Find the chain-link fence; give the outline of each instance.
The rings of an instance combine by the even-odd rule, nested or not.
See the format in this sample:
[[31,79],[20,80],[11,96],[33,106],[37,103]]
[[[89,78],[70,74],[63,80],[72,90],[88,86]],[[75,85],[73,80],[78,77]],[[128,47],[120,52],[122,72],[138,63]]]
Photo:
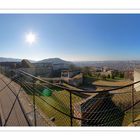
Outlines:
[[45,119],[49,122],[50,126],[122,126],[135,125],[139,125],[140,115],[140,87],[139,82],[120,87],[114,89],[99,91],[91,91],[79,89],[70,85],[52,83],[41,79],[23,71],[12,71],[1,68],[1,72],[9,77],[16,75],[18,79],[13,79],[24,88],[25,93],[27,93],[30,101],[33,108],[32,112],[30,114],[30,118],[32,115],[32,122],[35,126],[39,126],[40,117],[37,112],[41,112]]

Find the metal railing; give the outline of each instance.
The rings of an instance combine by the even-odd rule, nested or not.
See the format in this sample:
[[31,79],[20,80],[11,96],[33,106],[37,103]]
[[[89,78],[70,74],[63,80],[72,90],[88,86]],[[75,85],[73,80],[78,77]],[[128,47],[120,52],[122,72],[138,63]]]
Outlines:
[[[2,73],[10,78],[16,75],[16,78],[12,79],[16,82],[24,89],[32,101],[33,106],[33,110],[34,126],[39,126],[38,121],[37,110],[41,110],[45,116],[57,126],[120,126],[135,125],[139,125],[140,113],[140,81],[130,84],[112,89],[94,91],[88,90],[78,89],[75,87],[68,86],[66,85],[53,83],[49,82],[37,77],[23,71],[12,71],[7,69],[1,69]],[[45,94],[44,91],[46,90],[51,94]],[[10,108],[12,109],[15,104]]]

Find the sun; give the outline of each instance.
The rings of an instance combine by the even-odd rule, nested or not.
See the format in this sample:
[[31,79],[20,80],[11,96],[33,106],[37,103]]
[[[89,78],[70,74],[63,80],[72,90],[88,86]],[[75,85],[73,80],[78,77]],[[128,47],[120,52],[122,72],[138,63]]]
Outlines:
[[30,32],[27,34],[26,35],[26,42],[30,44],[31,45],[36,42],[36,35],[34,33]]

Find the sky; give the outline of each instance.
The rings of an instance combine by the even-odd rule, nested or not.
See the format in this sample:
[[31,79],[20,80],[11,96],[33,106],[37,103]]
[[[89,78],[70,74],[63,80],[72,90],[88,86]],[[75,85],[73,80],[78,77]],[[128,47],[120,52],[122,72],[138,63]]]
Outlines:
[[[52,58],[56,57],[61,58],[65,60],[72,61],[91,61],[114,60],[140,60],[140,14],[0,14],[0,57],[17,58],[23,59],[40,60],[48,58]],[[25,40],[27,36],[31,32],[35,35],[36,39],[34,43],[31,44]]]

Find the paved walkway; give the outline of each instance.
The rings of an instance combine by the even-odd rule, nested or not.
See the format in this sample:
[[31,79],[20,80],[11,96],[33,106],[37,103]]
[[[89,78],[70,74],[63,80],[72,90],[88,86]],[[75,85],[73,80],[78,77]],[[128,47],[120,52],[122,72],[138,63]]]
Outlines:
[[[33,126],[34,124],[34,119],[33,106],[32,102],[28,96],[22,88],[20,91],[20,87],[17,83],[13,82],[10,82],[11,80],[3,75],[1,73],[0,75],[0,125],[3,126],[3,125],[8,126]],[[36,109],[37,122],[37,126],[54,126],[54,124],[38,109]],[[19,100],[16,100],[17,98],[16,99],[17,94]],[[9,82],[10,84],[7,86],[6,86]],[[13,110],[12,107],[12,105],[13,106]],[[19,92],[19,96],[18,94]],[[15,102],[15,104],[13,103]],[[5,87],[7,88],[4,88]],[[14,107],[13,105],[14,104]]]

